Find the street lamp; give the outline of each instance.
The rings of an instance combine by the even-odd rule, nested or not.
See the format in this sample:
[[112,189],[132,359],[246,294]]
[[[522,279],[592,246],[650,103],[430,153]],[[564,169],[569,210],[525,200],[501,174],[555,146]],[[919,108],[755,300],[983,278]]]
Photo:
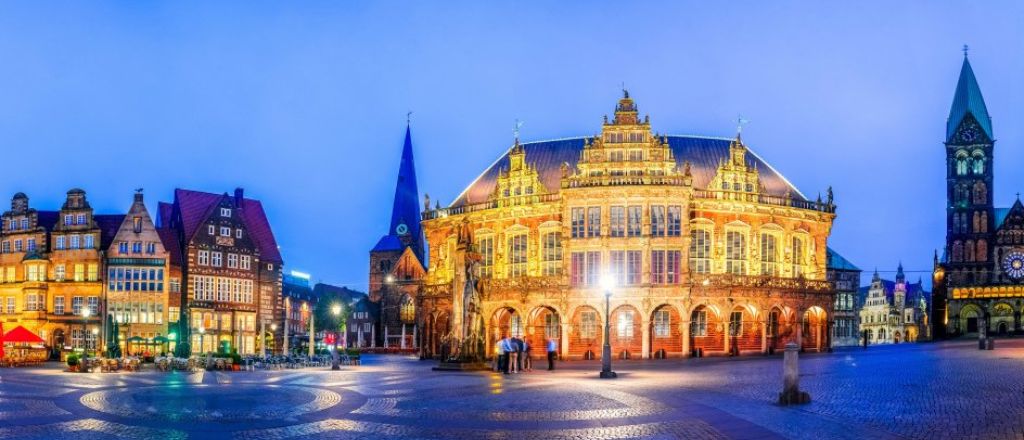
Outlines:
[[609,378],[616,378],[617,374],[611,370],[610,324],[610,298],[612,294],[612,290],[616,285],[616,278],[607,274],[601,277],[600,284],[606,300],[606,307],[604,335],[604,342],[602,356],[602,369],[600,374],[600,378],[608,379]]
[[83,354],[87,347],[86,341],[87,339],[87,322],[90,315],[90,310],[87,306],[82,308],[82,312],[81,312],[83,319],[82,340]]
[[204,343],[205,327],[201,326],[199,327],[200,339],[200,347],[201,353],[204,353],[205,347]]
[[[332,370],[340,370],[337,348],[337,340],[336,338],[332,347]],[[337,319],[341,313],[341,308],[340,304],[335,304],[331,306],[331,312]]]

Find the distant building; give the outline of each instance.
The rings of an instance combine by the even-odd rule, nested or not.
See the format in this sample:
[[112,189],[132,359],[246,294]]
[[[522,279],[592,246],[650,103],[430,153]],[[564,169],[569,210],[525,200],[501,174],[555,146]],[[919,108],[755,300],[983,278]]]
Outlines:
[[862,271],[831,248],[827,248],[827,261],[826,268],[828,280],[834,283],[836,291],[836,297],[833,314],[834,318],[832,326],[832,346],[844,346],[857,345],[859,340],[858,288]]
[[870,344],[879,344],[911,342],[931,339],[930,317],[931,293],[924,290],[920,279],[914,284],[907,284],[902,265],[899,265],[895,281],[881,279],[876,270],[870,286],[860,287],[860,294],[864,297],[863,306],[860,311],[860,327],[862,332],[866,332]]
[[[372,326],[376,324],[375,320],[366,321],[366,318],[362,315],[357,313],[361,306],[360,303],[369,300],[366,293],[344,287],[321,283],[317,283],[313,289],[313,293],[318,301],[337,301],[342,308],[342,312],[348,315],[346,324],[347,328],[345,335],[347,339],[345,342],[350,346],[355,345],[352,334],[354,333],[358,336],[360,330],[354,326],[361,326],[366,322],[370,322]],[[370,346],[374,345],[371,339],[367,339],[368,344],[365,346]],[[326,304],[329,308],[335,304]]]
[[353,305],[348,324],[348,337],[349,345],[360,348],[377,347],[376,342],[376,330],[379,324],[380,309],[378,303],[370,301],[368,297],[363,297]]
[[317,302],[317,297],[310,285],[310,275],[295,271],[290,271],[284,275],[282,292],[283,298],[283,307],[281,319],[273,319],[274,323],[279,325],[273,335],[275,343],[272,347],[272,352],[279,353],[284,352],[306,354],[309,342],[310,320],[314,312]]

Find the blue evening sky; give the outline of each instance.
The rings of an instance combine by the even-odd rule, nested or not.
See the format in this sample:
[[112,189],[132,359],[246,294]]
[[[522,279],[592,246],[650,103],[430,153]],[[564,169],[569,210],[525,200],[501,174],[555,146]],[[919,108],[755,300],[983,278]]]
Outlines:
[[387,228],[407,110],[411,110],[419,189],[447,204],[510,144],[513,120],[522,119],[524,141],[594,134],[600,129],[601,116],[612,111],[622,81],[661,133],[733,136],[738,113],[751,121],[743,132],[748,144],[811,198],[832,184],[840,211],[829,244],[865,270],[892,270],[901,259],[908,270],[930,271],[932,251],[944,242],[944,128],[966,42],[992,117],[996,138],[996,204],[1007,207],[1024,187],[1024,124],[1013,123],[1024,118],[1024,4],[1013,2],[591,2],[180,2],[19,2],[0,4],[0,198],[23,190],[37,209],[58,209],[67,188],[82,187],[99,213],[126,211],[134,188],[145,187],[148,205],[171,199],[174,186],[221,193],[240,186],[265,204],[288,267],[313,273],[313,279],[366,289],[368,251]]

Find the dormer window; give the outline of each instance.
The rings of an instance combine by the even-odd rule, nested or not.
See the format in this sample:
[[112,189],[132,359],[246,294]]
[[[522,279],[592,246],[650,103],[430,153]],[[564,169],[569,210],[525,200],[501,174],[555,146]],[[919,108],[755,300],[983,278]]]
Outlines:
[[134,233],[141,233],[142,231],[142,221],[141,217],[134,217],[133,220],[133,229]]
[[84,214],[78,214],[76,224],[86,224],[86,215]]
[[229,227],[221,227],[220,230],[220,235],[226,237],[230,237],[231,235],[231,228]]
[[21,218],[21,229],[27,230],[29,227],[29,222],[27,218],[23,218],[22,220]]
[[220,208],[220,213],[221,217],[231,217],[231,209],[229,208]]
[[212,225],[208,225],[208,234],[211,235],[215,235],[215,226],[211,224]]
[[67,225],[72,225],[73,223],[73,215],[68,214],[70,215],[64,215],[64,224]]

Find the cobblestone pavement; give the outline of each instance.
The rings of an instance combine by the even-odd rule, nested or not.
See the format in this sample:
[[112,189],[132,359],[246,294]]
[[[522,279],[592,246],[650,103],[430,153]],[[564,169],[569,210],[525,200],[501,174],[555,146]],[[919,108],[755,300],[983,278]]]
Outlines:
[[323,368],[264,372],[140,373],[65,373],[56,363],[34,368],[0,369],[0,438],[64,439],[219,438],[252,439],[304,438],[613,439],[623,438],[690,439],[882,439],[893,438],[952,439],[1024,438],[1024,340],[998,340],[995,351],[980,351],[969,341],[842,350],[831,354],[804,355],[801,361],[802,387],[812,395],[812,404],[784,408],[773,404],[781,387],[781,357],[764,357],[616,362],[617,380],[598,380],[599,362],[560,363],[557,372],[539,371],[508,376],[489,373],[442,373],[429,370],[435,364],[397,356],[365,356],[364,365],[333,372]]

